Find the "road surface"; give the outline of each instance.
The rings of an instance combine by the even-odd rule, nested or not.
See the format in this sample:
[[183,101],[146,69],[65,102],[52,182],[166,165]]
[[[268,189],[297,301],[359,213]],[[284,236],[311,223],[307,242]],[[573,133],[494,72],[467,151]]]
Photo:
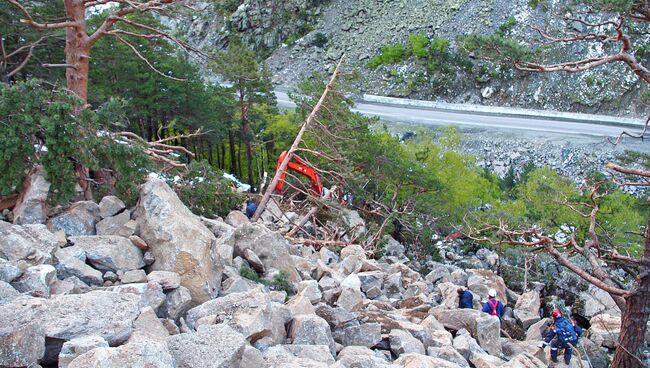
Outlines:
[[[529,131],[601,137],[616,137],[624,130],[636,133],[640,128],[624,128],[620,126],[594,123],[556,120],[528,117],[493,115],[452,111],[433,110],[433,109],[358,102],[353,110],[367,116],[379,117],[381,121],[420,124],[435,126],[457,125],[457,126],[489,128],[504,130],[524,130]],[[296,106],[284,91],[276,91],[278,106],[284,108],[292,108]]]

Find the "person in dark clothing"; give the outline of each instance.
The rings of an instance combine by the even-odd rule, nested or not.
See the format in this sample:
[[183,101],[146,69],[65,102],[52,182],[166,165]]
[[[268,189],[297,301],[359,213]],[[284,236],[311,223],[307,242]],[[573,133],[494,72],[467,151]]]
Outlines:
[[483,306],[482,311],[489,314],[493,316],[497,316],[501,321],[505,312],[505,309],[503,305],[500,301],[496,299],[497,293],[495,289],[490,289],[488,292],[489,299]]
[[250,219],[252,218],[255,213],[257,209],[257,205],[254,200],[250,199],[247,200],[246,211],[246,216]]
[[459,308],[462,309],[472,309],[473,307],[473,296],[471,292],[462,288],[458,288],[457,293],[458,291],[459,299]]
[[582,329],[577,325],[573,319],[570,321],[566,319],[562,316],[560,311],[556,309],[552,313],[553,321],[541,347],[543,348],[549,344],[551,348],[551,359],[553,363],[558,363],[558,351],[560,348],[564,349],[564,361],[566,365],[569,365],[571,360],[573,351],[572,346],[575,346],[578,342],[578,338],[582,333]]

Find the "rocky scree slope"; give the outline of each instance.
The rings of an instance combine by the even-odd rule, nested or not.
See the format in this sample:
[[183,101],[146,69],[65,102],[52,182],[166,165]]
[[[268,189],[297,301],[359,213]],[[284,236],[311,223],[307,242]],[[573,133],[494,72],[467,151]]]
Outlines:
[[[517,39],[531,39],[535,37],[528,25],[547,22],[552,27],[559,26],[559,20],[549,12],[531,8],[528,0],[438,0],[434,1],[414,0],[306,1],[246,0],[235,2],[230,10],[216,9],[214,2],[196,0],[196,7],[202,10],[190,20],[174,21],[169,23],[192,43],[207,50],[220,50],[226,46],[228,36],[235,32],[266,58],[277,82],[290,87],[314,72],[326,72],[345,53],[347,70],[358,69],[362,78],[356,83],[363,93],[462,103],[509,106],[634,116],[644,116],[644,107],[635,103],[648,88],[621,64],[577,74],[528,74],[503,69],[484,63],[461,49],[456,39],[471,34],[493,34],[505,26],[505,35]],[[379,54],[382,47],[391,44],[406,45],[410,36],[416,34],[446,39],[451,42],[447,51],[451,60],[438,60],[438,66],[445,70],[427,74],[425,63],[412,58],[390,65],[383,65],[373,70],[366,67],[372,57]],[[570,44],[549,53],[561,59],[563,55],[579,58],[597,55],[603,49],[583,44]],[[638,41],[641,46],[648,40],[642,38]],[[507,26],[511,17],[516,21]]]
[[[271,207],[259,223],[253,224],[239,211],[232,211],[225,220],[200,218],[190,212],[165,182],[151,177],[141,188],[138,205],[130,210],[116,197],[104,197],[100,203],[78,202],[41,224],[46,215],[38,194],[45,188],[36,186],[21,204],[32,216],[22,216],[23,225],[0,221],[0,366],[7,367],[224,367],[504,367],[546,367],[546,354],[537,348],[547,321],[539,317],[541,284],[520,295],[511,290],[495,271],[500,256],[486,249],[463,256],[458,242],[438,242],[442,257],[448,263],[409,261],[403,245],[386,236],[386,254],[380,260],[368,259],[360,245],[351,245],[337,252],[290,243],[281,235],[289,230],[291,214],[275,216]],[[583,343],[596,367],[606,367],[607,352],[616,346],[621,314],[605,293],[586,293],[591,328]],[[503,322],[477,310],[490,288],[496,288],[508,311]],[[467,287],[474,295],[475,309],[457,310],[457,287]],[[251,280],[287,280],[290,294]],[[351,211],[342,224],[365,232],[362,220]]]

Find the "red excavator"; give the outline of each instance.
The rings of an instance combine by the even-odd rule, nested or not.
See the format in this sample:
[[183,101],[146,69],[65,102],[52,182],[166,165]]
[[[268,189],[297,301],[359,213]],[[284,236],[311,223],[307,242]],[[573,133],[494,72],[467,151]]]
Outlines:
[[[288,164],[287,168],[305,176],[311,181],[311,189],[316,196],[321,196],[323,192],[323,187],[321,179],[316,170],[296,156],[294,155]],[[275,190],[279,192],[281,191],[285,183],[286,171],[281,174],[281,175]],[[288,152],[284,150],[279,157],[277,167],[279,169]]]

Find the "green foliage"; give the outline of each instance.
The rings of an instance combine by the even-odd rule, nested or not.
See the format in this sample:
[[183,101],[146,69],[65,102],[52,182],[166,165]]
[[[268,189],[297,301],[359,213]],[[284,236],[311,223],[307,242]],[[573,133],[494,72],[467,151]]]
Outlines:
[[223,178],[223,173],[216,171],[207,161],[193,161],[190,165],[190,170],[179,183],[169,183],[175,186],[177,192],[180,198],[195,214],[207,217],[215,217],[220,216],[224,217],[231,211],[238,208],[245,199],[244,195],[234,191],[231,182]]
[[462,46],[466,51],[476,53],[482,57],[509,65],[513,62],[524,61],[529,61],[534,55],[533,51],[515,40],[505,38],[496,34],[494,35],[469,35],[462,40]]
[[424,34],[413,34],[409,36],[408,47],[410,54],[416,57],[421,58],[425,58],[429,55],[427,48],[429,41],[428,37]]
[[387,45],[382,48],[380,54],[375,56],[368,62],[367,67],[371,69],[375,69],[382,65],[388,65],[397,63],[402,61],[408,58],[409,54],[408,49],[402,45],[396,44],[398,45]]
[[267,280],[260,277],[254,269],[245,264],[241,265],[239,272],[242,277],[247,279],[264,285],[269,287],[270,289],[280,291],[285,291],[288,296],[293,295],[294,292],[292,287],[288,280],[289,274],[284,271],[278,272],[270,282]]
[[328,40],[327,36],[324,34],[320,32],[319,32],[314,35],[313,45],[317,47],[322,48],[327,44]]
[[255,270],[245,264],[242,264],[239,271],[240,275],[241,276],[249,280],[260,283],[264,283],[265,280],[261,279]]
[[73,161],[78,162],[93,170],[108,169],[118,181],[116,189],[117,193],[127,200],[135,195],[137,186],[150,164],[139,147],[128,146],[115,141],[107,130],[109,122],[120,121],[123,103],[115,99],[96,111],[81,108],[82,102],[64,91],[42,87],[38,80],[33,79],[27,82],[10,85],[0,85],[0,116],[4,117],[0,129],[0,162],[5,169],[0,179],[0,195],[10,194],[18,190],[28,171],[37,165],[42,165],[51,184],[51,201],[58,203],[66,202],[73,196],[76,182]]
[[502,37],[509,31],[517,24],[517,21],[515,17],[511,15],[498,29],[495,33],[498,36]]

